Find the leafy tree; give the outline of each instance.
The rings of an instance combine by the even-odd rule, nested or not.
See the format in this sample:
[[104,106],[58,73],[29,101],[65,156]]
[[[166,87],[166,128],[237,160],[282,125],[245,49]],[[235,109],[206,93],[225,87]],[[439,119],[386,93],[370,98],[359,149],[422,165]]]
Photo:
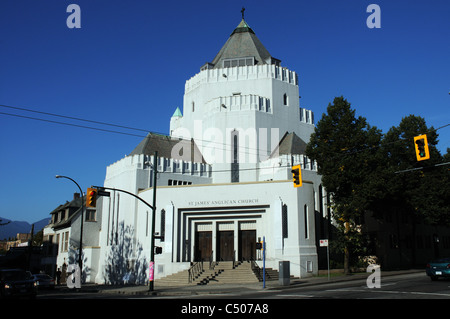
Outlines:
[[317,124],[306,150],[306,156],[318,162],[318,173],[322,175],[322,184],[332,197],[334,218],[338,223],[343,235],[344,269],[347,274],[350,267],[349,263],[351,251],[357,251],[361,242],[361,233],[357,228],[362,213],[371,207],[373,202],[377,199],[377,194],[379,179],[376,178],[379,167],[379,155],[378,148],[381,142],[382,135],[380,130],[369,125],[364,117],[356,117],[355,112],[348,101],[342,97],[337,97],[327,106],[327,114],[323,114],[321,119]]
[[[381,156],[386,159],[384,171],[384,190],[379,202],[382,208],[377,210],[393,214],[397,213],[406,214],[415,221],[420,220],[433,224],[444,223],[449,224],[449,170],[445,167],[437,167],[436,164],[442,163],[444,159],[436,147],[438,143],[438,135],[433,127],[428,128],[424,118],[418,116],[410,115],[402,119],[398,127],[392,127],[386,134],[382,142]],[[430,159],[422,161],[417,161],[415,152],[414,137],[426,133],[430,152]]]

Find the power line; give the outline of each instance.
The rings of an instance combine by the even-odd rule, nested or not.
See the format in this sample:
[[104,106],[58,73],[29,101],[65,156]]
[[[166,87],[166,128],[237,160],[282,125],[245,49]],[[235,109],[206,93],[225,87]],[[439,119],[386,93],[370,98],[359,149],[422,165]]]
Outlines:
[[445,163],[441,163],[433,165],[428,167],[424,167],[414,168],[398,171],[394,172],[395,174],[409,172],[419,170],[423,170],[435,167],[449,165],[450,163],[450,162],[443,162]]
[[[155,134],[167,136],[166,134],[155,132],[150,130],[117,124],[93,120],[70,116],[47,112],[35,110],[27,108],[8,105],[0,104],[1,107],[51,116],[68,119],[114,127],[132,130],[145,132],[148,134]],[[3,112],[0,112],[0,114],[10,116],[22,118],[63,125],[99,131],[144,138],[148,136],[141,135],[119,131],[100,128],[64,122],[39,118],[34,117]],[[409,139],[407,138],[401,138],[399,139],[382,145],[366,146],[361,149],[347,151],[344,149],[339,153],[335,152],[336,156],[349,155],[397,143]],[[229,144],[220,142],[200,139],[194,139],[198,142],[205,142],[209,145],[201,145],[202,148],[207,148],[218,149],[210,144],[214,144],[220,146],[232,148],[234,146]],[[238,151],[247,150],[246,155],[260,155],[257,148],[250,148],[252,147],[238,145]],[[450,126],[450,123],[449,123],[434,129],[434,128],[424,133],[425,134]]]
[[140,137],[144,137],[146,136],[129,133],[111,130],[99,128],[88,126],[80,125],[76,124],[57,121],[27,116],[3,112],[0,112],[0,114],[5,115],[22,118],[35,120],[45,122],[64,125],[69,126],[88,129],[106,132],[126,135]]
[[[116,124],[99,121],[91,120],[70,116],[47,112],[39,111],[27,108],[12,106],[8,105],[0,104],[0,107],[3,107],[13,109],[45,115],[68,119],[109,126],[133,130],[146,132],[148,134],[154,134],[167,136],[166,134],[149,130]],[[111,130],[82,125],[75,124],[64,122],[16,114],[4,112],[0,112],[0,114],[10,116],[34,120],[56,124],[88,129],[131,136],[134,136],[144,138],[148,136],[141,135],[123,132],[121,131]],[[230,149],[233,145],[220,142],[200,139],[194,139],[198,142],[205,142],[210,145],[202,145],[202,148],[211,148],[215,149],[219,146],[229,147]],[[246,146],[242,146],[238,145],[239,151],[246,150],[248,155],[259,155],[257,148],[253,148]],[[210,144],[216,144],[217,146],[213,146]],[[179,140],[187,140],[181,138]]]
[[[143,138],[145,138],[149,135],[142,135],[113,130],[106,129],[89,126],[58,121],[28,116],[10,113],[0,111],[0,114],[9,116],[33,120],[50,123],[64,125],[74,127],[94,130],[103,132],[119,134]],[[209,144],[217,144],[216,146],[210,145],[201,145],[202,148],[209,148],[217,150],[219,146],[232,147],[232,145],[218,142],[214,141],[202,140],[196,139],[196,141],[205,142]],[[241,151],[243,149],[248,151],[244,154],[251,156],[252,155],[259,156],[258,149],[245,146],[238,146],[238,150]],[[168,136],[165,134],[154,132],[149,131],[148,134],[152,134]],[[181,141],[182,140],[186,141],[190,143],[190,141],[182,138],[177,138]],[[119,125],[104,123],[102,124],[107,125],[117,126]],[[251,150],[256,151],[251,153]],[[84,121],[89,121],[88,119]],[[124,125],[120,127],[125,127]]]
[[26,108],[19,107],[1,104],[0,106],[7,108],[19,110],[29,112],[57,117],[74,120],[104,125],[127,129],[132,130],[147,132],[149,132],[149,130],[142,129],[138,128],[116,124],[98,121],[91,120],[75,117],[63,115],[47,112],[39,111]]

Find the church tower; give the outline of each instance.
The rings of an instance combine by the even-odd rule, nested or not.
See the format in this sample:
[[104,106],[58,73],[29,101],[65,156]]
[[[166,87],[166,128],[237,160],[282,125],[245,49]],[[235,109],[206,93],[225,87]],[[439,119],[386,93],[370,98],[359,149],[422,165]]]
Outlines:
[[260,163],[268,159],[286,133],[293,133],[307,143],[314,129],[311,111],[299,108],[299,86],[297,73],[281,66],[281,61],[271,55],[245,20],[242,10],[242,19],[212,61],[205,64],[200,68],[200,72],[186,81],[182,114],[176,111],[171,121],[170,135],[174,137],[193,138],[200,149],[207,163],[213,165],[213,182],[243,182],[259,180],[258,168]]

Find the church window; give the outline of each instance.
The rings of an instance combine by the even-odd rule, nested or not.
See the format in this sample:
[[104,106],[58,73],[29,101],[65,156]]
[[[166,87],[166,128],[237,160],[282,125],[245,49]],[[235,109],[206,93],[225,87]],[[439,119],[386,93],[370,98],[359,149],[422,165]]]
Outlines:
[[196,103],[192,102],[192,112],[196,111],[195,110],[195,104]]
[[165,230],[165,219],[166,213],[164,209],[162,209],[161,212],[160,229],[160,233],[161,239],[160,237],[161,242],[164,242]]
[[288,105],[288,97],[286,93],[283,95],[283,105]]
[[282,238],[288,238],[288,215],[287,206],[285,203],[282,207]]
[[308,220],[308,208],[306,204],[304,206],[304,224],[305,238],[308,239],[309,237]]
[[235,131],[231,133],[232,135],[232,155],[231,174],[231,182],[239,182],[239,170],[238,149],[238,133],[239,132]]

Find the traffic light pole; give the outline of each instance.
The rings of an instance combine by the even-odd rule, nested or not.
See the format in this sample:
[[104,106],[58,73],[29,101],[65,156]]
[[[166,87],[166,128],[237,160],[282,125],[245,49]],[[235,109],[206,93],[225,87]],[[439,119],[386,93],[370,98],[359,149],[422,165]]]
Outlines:
[[[151,238],[150,257],[150,261],[152,268],[148,268],[154,270],[155,248],[155,226],[156,204],[156,194],[157,172],[157,162],[158,154],[156,151],[154,155],[153,178],[153,205],[151,205],[144,200],[138,196],[128,191],[120,189],[106,187],[100,186],[91,186],[95,188],[102,190],[110,190],[123,192],[132,196],[136,198],[152,209],[152,223]],[[149,273],[149,279],[152,278],[149,282],[149,291],[153,291],[154,287],[154,277],[153,273]]]
[[[149,282],[149,291],[153,291],[154,289],[154,271],[155,267],[154,263],[155,257],[155,226],[156,204],[156,194],[157,172],[157,158],[158,154],[156,150],[154,155],[153,178],[153,197],[152,218],[151,239],[151,258],[150,262],[152,263],[152,268],[153,274],[151,274],[152,281],[151,279]],[[149,273],[149,277],[150,279],[150,275]]]

